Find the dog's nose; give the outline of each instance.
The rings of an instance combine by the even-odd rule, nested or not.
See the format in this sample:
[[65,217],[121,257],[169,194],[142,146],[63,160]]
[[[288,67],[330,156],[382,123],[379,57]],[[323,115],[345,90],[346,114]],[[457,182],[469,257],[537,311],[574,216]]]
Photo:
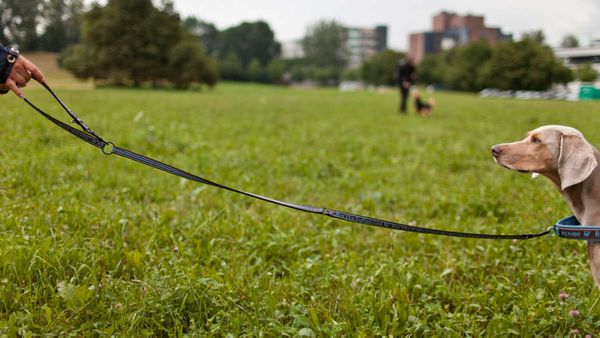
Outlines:
[[495,157],[499,156],[502,152],[502,150],[499,146],[496,146],[492,147],[492,155]]

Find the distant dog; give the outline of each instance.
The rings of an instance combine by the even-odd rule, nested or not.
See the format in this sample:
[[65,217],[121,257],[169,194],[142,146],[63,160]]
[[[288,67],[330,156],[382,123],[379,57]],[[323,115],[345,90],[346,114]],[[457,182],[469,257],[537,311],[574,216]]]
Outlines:
[[413,98],[415,105],[416,112],[420,115],[426,116],[431,115],[435,102],[433,98],[429,98],[428,102],[423,102],[420,95],[419,91],[415,90],[413,94]]
[[[497,163],[505,168],[535,175],[540,174],[551,180],[564,197],[579,222],[584,225],[600,225],[600,169],[596,167],[600,159],[600,152],[590,144],[578,130],[570,127],[550,125],[541,127],[529,132],[524,140],[515,142],[496,145],[492,147],[492,154]],[[587,250],[591,269],[596,284],[600,289],[600,242],[587,241]]]

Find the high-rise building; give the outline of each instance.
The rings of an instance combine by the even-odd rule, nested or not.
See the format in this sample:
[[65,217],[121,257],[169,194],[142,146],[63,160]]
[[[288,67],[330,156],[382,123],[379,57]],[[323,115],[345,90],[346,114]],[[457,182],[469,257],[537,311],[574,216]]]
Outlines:
[[485,27],[484,16],[466,15],[461,15],[451,12],[442,11],[442,12],[434,16],[432,22],[432,31],[409,34],[409,49],[408,54],[417,63],[421,61],[426,55],[436,53],[442,50],[485,39],[492,44],[506,40],[512,40],[512,34],[504,34],[501,29],[496,27]]
[[[372,28],[347,27],[347,35],[346,46],[349,53],[349,59],[348,68],[355,68],[360,66],[362,62],[383,49],[387,48],[387,26],[382,25]],[[305,55],[301,40],[295,40],[282,43],[282,58],[286,59],[303,58]]]
[[355,68],[360,66],[362,62],[383,49],[387,48],[387,26],[380,25],[373,28],[365,28],[349,27],[348,30],[347,45],[349,53],[349,68]]

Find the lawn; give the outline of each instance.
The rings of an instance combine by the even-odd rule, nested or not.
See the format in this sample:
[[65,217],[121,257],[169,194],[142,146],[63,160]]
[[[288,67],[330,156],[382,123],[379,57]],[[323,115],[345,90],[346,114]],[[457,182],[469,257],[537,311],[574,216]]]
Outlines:
[[[449,238],[390,231],[294,211],[181,179],[114,156],[106,156],[47,122],[13,95],[1,98],[0,202],[0,336],[40,334],[86,336],[238,335],[255,336],[399,336],[564,335],[600,332],[600,296],[589,271],[584,243],[548,237],[526,241],[497,241]],[[437,109],[430,118],[398,115],[396,92],[343,92],[321,89],[294,89],[252,85],[225,84],[202,92],[113,89],[80,90],[60,89],[59,94],[97,133],[117,144],[231,186],[283,200],[338,209],[428,227],[486,233],[526,233],[542,231],[571,212],[549,181],[511,172],[496,165],[489,154],[492,144],[521,139],[527,131],[543,124],[566,124],[580,129],[593,144],[600,145],[600,103],[483,99],[468,94],[436,93]],[[65,114],[40,89],[32,88],[25,93],[33,101],[62,118]],[[570,295],[561,301],[561,291]]]

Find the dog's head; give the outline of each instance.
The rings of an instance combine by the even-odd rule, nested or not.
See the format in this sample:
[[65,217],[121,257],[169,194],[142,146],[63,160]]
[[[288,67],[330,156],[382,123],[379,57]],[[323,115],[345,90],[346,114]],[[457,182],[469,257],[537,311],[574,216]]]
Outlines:
[[597,165],[592,145],[587,142],[581,132],[571,127],[551,125],[541,127],[529,132],[526,138],[520,141],[492,146],[492,154],[497,163],[506,168],[526,173],[538,173],[550,177],[555,177],[559,179],[559,184],[562,190],[581,182],[589,176]]

